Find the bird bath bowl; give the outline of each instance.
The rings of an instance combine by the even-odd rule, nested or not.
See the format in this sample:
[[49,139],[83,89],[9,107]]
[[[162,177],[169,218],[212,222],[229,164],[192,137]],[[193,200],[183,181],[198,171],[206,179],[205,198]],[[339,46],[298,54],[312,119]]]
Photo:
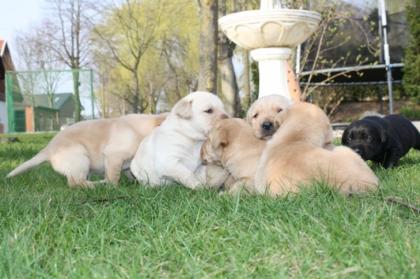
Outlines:
[[321,17],[317,12],[300,10],[286,9],[281,9],[277,10],[255,10],[236,13],[225,16],[219,19],[219,25],[228,38],[239,46],[246,49],[252,49],[272,47],[294,47],[303,42],[317,30]]
[[242,48],[250,50],[251,57],[258,62],[259,68],[259,97],[275,94],[279,94],[291,99],[288,89],[287,78],[287,59],[289,59],[293,48],[305,41],[317,30],[321,17],[319,13],[311,11],[281,8],[280,1],[276,0],[261,0],[261,9],[235,13],[224,16],[219,19],[219,26],[229,39]]

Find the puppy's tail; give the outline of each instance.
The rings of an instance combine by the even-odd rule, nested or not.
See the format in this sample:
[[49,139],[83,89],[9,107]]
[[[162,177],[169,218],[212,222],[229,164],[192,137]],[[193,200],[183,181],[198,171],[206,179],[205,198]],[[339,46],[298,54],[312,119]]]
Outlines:
[[8,178],[12,177],[27,171],[32,168],[48,160],[48,155],[45,149],[43,151],[42,149],[39,153],[29,160],[25,162],[17,167],[6,176]]

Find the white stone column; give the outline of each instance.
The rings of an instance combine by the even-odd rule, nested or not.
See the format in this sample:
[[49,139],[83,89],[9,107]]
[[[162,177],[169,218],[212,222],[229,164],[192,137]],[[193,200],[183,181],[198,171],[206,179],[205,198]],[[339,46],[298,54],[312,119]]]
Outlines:
[[290,93],[288,89],[287,76],[287,70],[286,66],[287,61],[290,57],[292,50],[289,48],[260,48],[260,49],[251,50],[250,54],[253,59],[258,62],[259,70],[259,92],[258,97],[261,98],[261,97],[274,94],[281,95],[289,99],[291,99]]
[[263,10],[272,10],[281,9],[282,7],[280,0],[261,0],[260,3],[260,9]]

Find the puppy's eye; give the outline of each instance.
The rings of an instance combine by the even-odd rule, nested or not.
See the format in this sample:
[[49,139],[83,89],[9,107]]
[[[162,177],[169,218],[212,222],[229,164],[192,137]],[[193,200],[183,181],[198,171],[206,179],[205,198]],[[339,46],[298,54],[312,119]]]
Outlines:
[[255,114],[251,117],[256,118],[258,117],[258,113]]
[[208,109],[203,112],[210,114],[213,113],[213,109],[211,108]]
[[281,108],[277,108],[277,113],[279,113],[284,109]]

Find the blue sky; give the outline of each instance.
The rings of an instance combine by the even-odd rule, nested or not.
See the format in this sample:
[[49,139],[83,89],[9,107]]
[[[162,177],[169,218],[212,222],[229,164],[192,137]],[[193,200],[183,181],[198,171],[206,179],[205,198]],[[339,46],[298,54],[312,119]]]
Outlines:
[[0,0],[0,37],[6,40],[9,46],[12,50],[12,55],[16,56],[13,45],[15,36],[20,30],[29,31],[32,25],[37,24],[41,20],[43,13],[43,9],[46,5],[45,0]]
[[[15,50],[14,43],[15,45],[15,36],[19,31],[30,32],[32,26],[34,26],[41,22],[45,14],[45,11],[48,4],[46,0],[0,0],[0,37],[6,40],[12,52],[12,56],[16,67],[17,66],[18,56]],[[84,114],[91,114],[91,108],[90,99],[82,97],[81,101],[85,109]],[[61,92],[71,92],[73,84],[67,83],[62,84],[58,90]],[[96,107],[96,112],[98,111]]]

